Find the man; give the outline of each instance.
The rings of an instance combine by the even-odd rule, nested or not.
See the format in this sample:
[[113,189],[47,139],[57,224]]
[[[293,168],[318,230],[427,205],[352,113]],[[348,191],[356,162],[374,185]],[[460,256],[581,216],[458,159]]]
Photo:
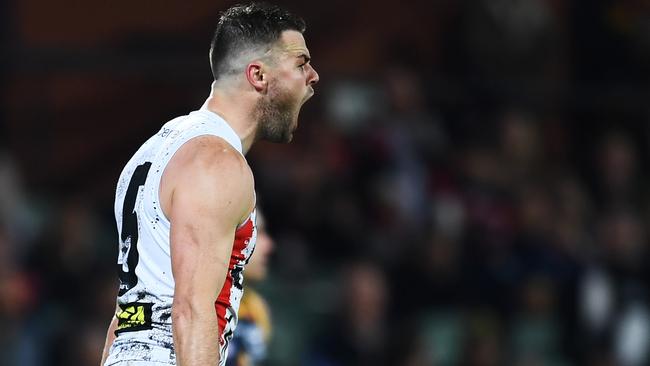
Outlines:
[[210,57],[214,80],[211,93],[201,109],[169,121],[135,153],[122,172],[116,190],[115,212],[120,242],[118,264],[120,283],[115,317],[109,327],[102,361],[102,365],[224,365],[229,344],[237,323],[237,312],[243,289],[242,271],[253,251],[256,237],[255,220],[255,200],[253,176],[244,156],[254,142],[261,139],[277,142],[291,142],[301,105],[313,95],[313,85],[318,82],[318,75],[309,62],[310,58],[303,36],[305,25],[301,19],[275,6],[252,4],[233,7],[222,13],[211,46]]
[[229,350],[226,366],[249,366],[258,365],[266,359],[267,353],[267,346],[271,333],[270,313],[267,305],[263,298],[248,284],[261,282],[267,277],[268,269],[268,258],[274,249],[274,243],[266,228],[264,216],[257,210],[257,237],[254,255],[246,267],[246,284],[240,306],[237,330],[232,339]]

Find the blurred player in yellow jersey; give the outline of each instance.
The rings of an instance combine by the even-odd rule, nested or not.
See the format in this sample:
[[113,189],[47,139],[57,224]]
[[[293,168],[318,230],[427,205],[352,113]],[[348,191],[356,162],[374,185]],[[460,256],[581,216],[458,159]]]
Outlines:
[[268,266],[268,259],[274,248],[274,243],[266,229],[266,222],[258,208],[257,223],[257,240],[255,250],[245,270],[246,279],[244,289],[244,293],[240,305],[238,326],[230,345],[226,366],[252,366],[259,365],[267,358],[267,347],[271,333],[271,321],[268,305],[258,292],[254,290],[254,285],[267,278]]

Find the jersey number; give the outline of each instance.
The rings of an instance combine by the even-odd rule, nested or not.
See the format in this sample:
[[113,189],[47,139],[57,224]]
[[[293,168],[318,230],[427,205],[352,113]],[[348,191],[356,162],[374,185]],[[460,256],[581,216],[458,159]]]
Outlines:
[[[140,186],[144,185],[147,176],[152,163],[147,162],[138,166],[135,170],[130,180],[128,188],[124,199],[122,211],[122,229],[120,238],[121,240],[121,250],[126,250],[128,253],[125,260],[121,255],[122,260],[118,262],[120,286],[118,295],[121,296],[132,288],[137,284],[138,279],[135,273],[135,269],[139,260],[139,256],[137,248],[138,236],[138,218],[135,209],[135,205]],[[123,265],[124,260],[127,265],[127,271],[124,270]]]

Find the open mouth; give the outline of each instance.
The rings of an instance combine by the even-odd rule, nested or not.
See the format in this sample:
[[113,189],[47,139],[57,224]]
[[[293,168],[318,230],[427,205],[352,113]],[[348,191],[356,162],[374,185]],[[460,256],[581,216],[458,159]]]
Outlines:
[[308,91],[303,100],[302,104],[303,104],[312,97],[315,93],[314,89],[311,87],[309,87]]

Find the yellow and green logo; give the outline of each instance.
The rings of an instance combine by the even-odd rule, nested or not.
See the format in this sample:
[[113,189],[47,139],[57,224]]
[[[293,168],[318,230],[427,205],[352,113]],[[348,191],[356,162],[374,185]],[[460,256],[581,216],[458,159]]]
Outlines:
[[129,303],[119,305],[120,308],[116,314],[118,321],[118,325],[115,333],[117,334],[122,332],[143,330],[152,328],[151,321],[152,307],[152,303]]

